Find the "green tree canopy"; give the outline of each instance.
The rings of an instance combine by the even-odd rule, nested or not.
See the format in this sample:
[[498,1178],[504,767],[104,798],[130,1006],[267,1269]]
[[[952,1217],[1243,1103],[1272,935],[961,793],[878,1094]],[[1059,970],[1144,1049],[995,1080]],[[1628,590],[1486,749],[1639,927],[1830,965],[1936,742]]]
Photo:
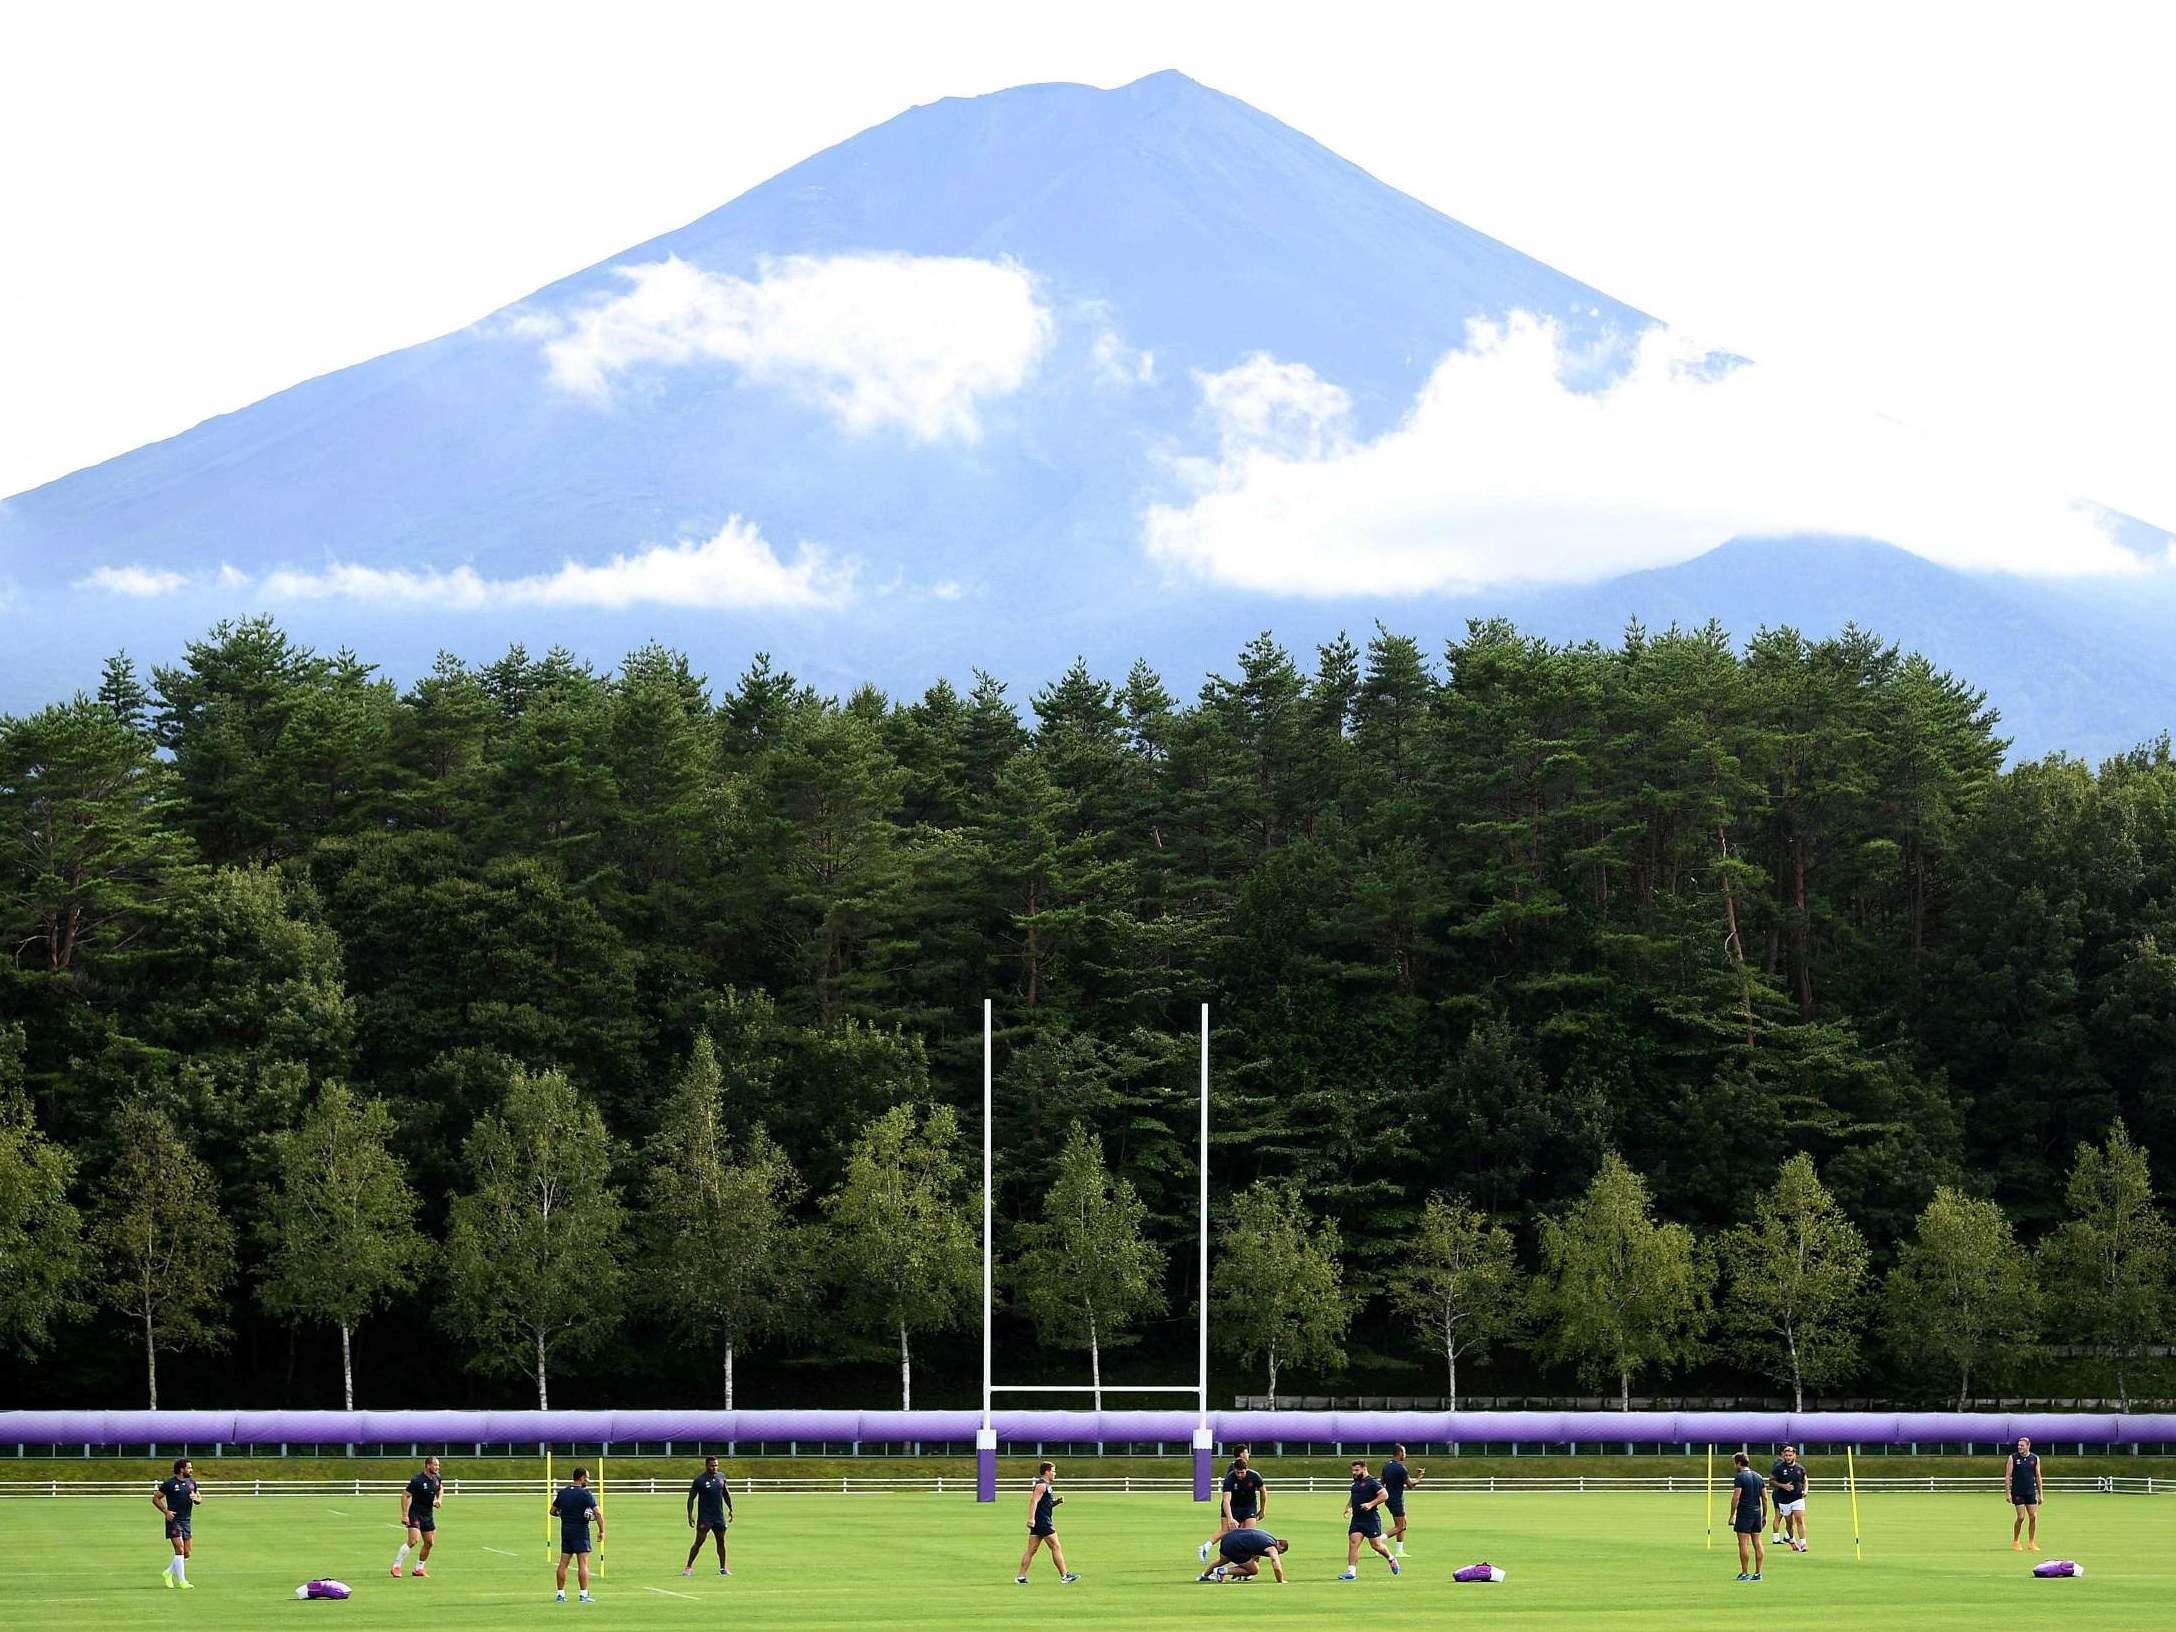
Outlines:
[[1391,1273],[1391,1306],[1409,1319],[1445,1362],[1450,1410],[1459,1409],[1458,1361],[1482,1356],[1490,1344],[1517,1333],[1523,1324],[1527,1291],[1510,1230],[1458,1197],[1429,1196],[1406,1253]]

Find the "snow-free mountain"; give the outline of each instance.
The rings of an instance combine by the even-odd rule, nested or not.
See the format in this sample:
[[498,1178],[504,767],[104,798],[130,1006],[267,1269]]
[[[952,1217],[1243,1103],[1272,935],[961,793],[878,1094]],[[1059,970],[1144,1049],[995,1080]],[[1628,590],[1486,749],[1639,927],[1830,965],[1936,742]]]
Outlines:
[[2112,752],[2176,723],[2176,688],[2156,650],[2170,624],[2168,541],[2156,528],[2083,509],[2034,511],[1961,475],[1931,504],[1888,446],[1783,449],[1733,357],[1673,350],[1655,320],[1398,192],[1273,118],[1173,72],[1110,90],[1047,84],[920,107],[817,155],[697,221],[535,292],[460,332],[326,376],[0,504],[0,708],[22,707],[90,682],[114,647],[157,662],[219,618],[267,610],[312,643],[349,646],[406,679],[444,647],[475,659],[561,642],[604,666],[651,637],[683,646],[722,684],[758,649],[827,689],[869,680],[907,694],[978,665],[1026,691],[1081,655],[1112,676],[1144,656],[1186,690],[1265,627],[1297,649],[1377,621],[1438,643],[1474,615],[1507,613],[1552,636],[1614,638],[1625,619],[1870,625],[1987,687],[2020,751]]

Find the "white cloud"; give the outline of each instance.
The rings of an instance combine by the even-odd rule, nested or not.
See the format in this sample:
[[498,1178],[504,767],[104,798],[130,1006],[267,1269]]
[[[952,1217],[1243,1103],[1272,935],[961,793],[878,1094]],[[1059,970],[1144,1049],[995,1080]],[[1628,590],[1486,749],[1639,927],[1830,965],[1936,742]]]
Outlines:
[[1090,350],[1090,366],[1100,380],[1112,386],[1129,387],[1154,383],[1154,352],[1132,346],[1114,329],[1107,328],[1100,331]]
[[1348,394],[1307,367],[1259,355],[1222,374],[1196,376],[1219,441],[1214,455],[1173,460],[1190,498],[1148,510],[1144,542],[1153,559],[1209,580],[1286,594],[1408,593],[1585,581],[1688,559],[1734,536],[1817,532],[1875,537],[1951,566],[2043,575],[2136,572],[2142,562],[2113,541],[2098,512],[2007,462],[1962,454],[1897,423],[1836,410],[1752,364],[1718,369],[1705,351],[1656,327],[1634,342],[1624,365],[1602,389],[1578,390],[1594,359],[1568,350],[1555,323],[1519,313],[1502,325],[1473,324],[1467,348],[1444,357],[1401,423],[1371,440],[1354,433]]
[[[818,403],[852,432],[894,425],[924,441],[978,438],[981,403],[1020,390],[1052,342],[1053,322],[1028,273],[1015,263],[948,257],[864,254],[822,258],[799,256],[768,262],[754,281],[711,273],[678,258],[617,269],[628,290],[569,315],[545,344],[554,380],[568,390],[600,400],[609,398],[614,379],[642,365],[683,366],[704,360],[732,365],[748,379],[776,385]],[[514,333],[538,333],[534,314],[517,318]]]
[[154,598],[176,593],[188,587],[189,579],[183,573],[135,565],[101,567],[75,582],[75,588],[102,590],[135,598]]
[[837,607],[853,595],[857,566],[804,543],[789,564],[752,524],[735,515],[711,538],[648,546],[597,565],[567,560],[555,572],[491,579],[467,565],[446,569],[383,568],[339,560],[315,569],[277,568],[257,580],[228,563],[203,579],[139,566],[101,568],[76,584],[142,598],[198,589],[252,591],[261,602],[341,600],[464,611],[509,604],[619,609],[642,604],[713,610]]
[[451,570],[386,569],[339,562],[312,571],[282,570],[266,575],[259,590],[267,601],[339,598],[466,610],[509,604],[621,609],[640,604],[719,610],[792,607],[815,608],[842,606],[852,595],[856,567],[850,562],[836,562],[817,547],[802,545],[789,565],[752,524],[734,516],[710,539],[649,546],[595,566],[569,560],[553,573],[493,579],[465,565]]

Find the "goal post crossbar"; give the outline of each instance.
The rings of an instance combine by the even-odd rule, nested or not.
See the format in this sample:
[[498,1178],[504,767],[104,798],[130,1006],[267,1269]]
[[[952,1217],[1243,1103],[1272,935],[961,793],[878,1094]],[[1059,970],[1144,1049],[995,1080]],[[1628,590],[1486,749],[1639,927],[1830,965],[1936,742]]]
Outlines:
[[994,1394],[1089,1394],[1093,1393],[1152,1394],[1196,1394],[1199,1386],[1193,1382],[1172,1385],[1061,1384],[1017,1385],[991,1384],[989,1391]]
[[1165,1385],[1002,1385],[995,1382],[993,1368],[994,1267],[994,1002],[983,1000],[982,1189],[983,1282],[982,1287],[982,1415],[977,1437],[977,1501],[995,1502],[997,1436],[992,1402],[996,1394],[1194,1394],[1198,1416],[1192,1439],[1195,1500],[1210,1500],[1213,1438],[1210,1426],[1208,1384],[1209,1314],[1209,1004],[1199,1006],[1197,1374],[1193,1384]]

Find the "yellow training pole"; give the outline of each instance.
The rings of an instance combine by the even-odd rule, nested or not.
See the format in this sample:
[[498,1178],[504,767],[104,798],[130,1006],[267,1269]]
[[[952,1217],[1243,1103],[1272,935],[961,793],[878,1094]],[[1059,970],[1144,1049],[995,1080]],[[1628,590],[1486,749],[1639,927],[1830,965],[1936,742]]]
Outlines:
[[1714,1448],[1711,1442],[1707,1447],[1704,1487],[1706,1526],[1706,1548],[1712,1551],[1713,1543],[1712,1527],[1713,1485],[1713,1462]]
[[1854,1555],[1857,1560],[1863,1560],[1860,1523],[1855,1476],[1855,1460],[1851,1446],[1847,1446],[1847,1478],[1849,1483],[1854,1537]]
[[545,1459],[547,1506],[545,1517],[547,1537],[547,1560],[552,1561],[556,1556],[552,1544],[552,1515],[550,1510],[554,1497],[552,1474],[552,1455],[548,1446]]

